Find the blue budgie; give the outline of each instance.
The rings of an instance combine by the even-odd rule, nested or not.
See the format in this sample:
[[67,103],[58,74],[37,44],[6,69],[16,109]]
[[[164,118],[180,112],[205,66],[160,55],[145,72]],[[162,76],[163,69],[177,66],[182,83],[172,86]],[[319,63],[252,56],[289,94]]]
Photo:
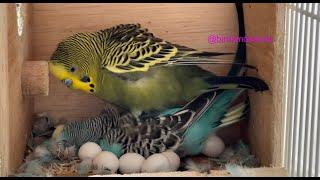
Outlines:
[[[119,156],[124,153],[135,152],[140,154],[145,157],[168,150],[172,150],[176,152],[181,156],[190,155],[195,155],[200,153],[204,142],[213,131],[219,128],[239,121],[245,118],[248,113],[248,102],[246,89],[238,87],[238,89],[224,90],[222,84],[215,89],[204,93],[195,98],[175,113],[157,117],[140,119],[129,112],[119,112],[117,108],[107,108],[99,116],[81,121],[77,121],[57,127],[52,137],[53,142],[57,143],[59,147],[63,148],[73,146],[78,148],[83,144],[89,141],[99,143],[103,150],[110,151]],[[249,87],[250,83],[245,85]]]

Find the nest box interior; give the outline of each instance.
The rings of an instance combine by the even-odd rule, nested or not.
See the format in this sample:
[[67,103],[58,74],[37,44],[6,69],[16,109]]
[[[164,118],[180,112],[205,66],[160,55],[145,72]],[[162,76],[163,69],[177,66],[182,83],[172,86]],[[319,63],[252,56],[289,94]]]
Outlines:
[[[2,80],[0,92],[0,174],[5,176],[13,173],[23,160],[26,141],[31,129],[33,116],[37,113],[45,112],[54,119],[77,120],[97,115],[103,107],[104,102],[91,95],[82,92],[70,90],[59,81],[49,74],[47,62],[59,42],[68,36],[80,32],[93,32],[123,23],[138,23],[147,28],[157,36],[171,42],[206,51],[236,52],[237,43],[222,43],[211,45],[208,41],[208,36],[212,34],[227,36],[238,36],[238,30],[237,14],[234,4],[110,4],[20,4],[20,11],[16,10],[16,4],[0,4],[0,76]],[[283,47],[284,9],[282,4],[258,4],[244,3],[245,27],[247,36],[266,36],[273,37],[273,43],[247,43],[247,54],[248,64],[258,67],[258,72],[249,71],[248,74],[259,77],[266,81],[271,90],[263,93],[250,92],[251,110],[250,120],[243,126],[238,126],[236,136],[241,136],[249,143],[251,151],[261,162],[262,166],[271,167],[281,167],[282,135],[283,85]],[[212,70],[219,74],[225,74],[230,67],[226,66],[217,67],[203,66],[203,68]]]

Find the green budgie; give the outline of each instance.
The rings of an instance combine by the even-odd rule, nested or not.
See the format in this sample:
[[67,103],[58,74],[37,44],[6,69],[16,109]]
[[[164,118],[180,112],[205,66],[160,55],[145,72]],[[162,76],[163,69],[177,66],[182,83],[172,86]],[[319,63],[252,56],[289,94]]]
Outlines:
[[[206,52],[194,49],[165,41],[155,36],[146,29],[141,28],[139,24],[123,24],[93,33],[79,33],[71,36],[59,43],[49,62],[50,72],[67,86],[72,89],[78,89],[94,95],[100,98],[117,105],[137,115],[141,115],[142,111],[155,116],[162,112],[175,108],[179,108],[196,97],[220,84],[225,84],[225,89],[232,89],[246,83],[258,90],[262,91],[267,89],[267,85],[260,79],[253,77],[238,77],[238,70],[242,67],[254,67],[244,64],[244,58],[239,56],[243,51],[243,45],[239,45],[235,61],[222,59],[233,53]],[[218,76],[197,66],[204,63],[211,64],[232,64],[233,66],[228,76]],[[243,25],[243,21],[239,21],[239,35],[244,37]],[[238,11],[242,10],[242,6],[237,6]],[[238,12],[239,16],[243,19],[243,14]],[[238,50],[242,47],[242,51]]]
[[216,89],[202,94],[191,101],[178,111],[169,115],[140,119],[135,117],[132,113],[126,112],[119,112],[117,108],[108,108],[99,116],[85,120],[72,122],[68,124],[58,126],[53,134],[52,140],[62,147],[76,146],[76,149],[86,142],[94,142],[99,143],[103,150],[111,151],[119,157],[124,153],[135,152],[147,157],[155,153],[159,153],[168,150],[172,150],[176,152],[181,156],[190,155],[195,155],[200,153],[204,142],[213,131],[219,128],[239,121],[245,118],[248,113],[249,104],[246,89],[238,89],[225,91],[217,87]]

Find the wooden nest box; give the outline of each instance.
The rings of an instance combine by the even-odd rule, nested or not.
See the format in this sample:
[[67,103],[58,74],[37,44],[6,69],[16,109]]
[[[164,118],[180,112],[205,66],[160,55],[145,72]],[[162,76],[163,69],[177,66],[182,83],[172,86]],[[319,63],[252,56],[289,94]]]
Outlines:
[[[95,115],[102,109],[103,102],[95,97],[85,93],[68,89],[59,81],[49,74],[47,62],[59,42],[68,36],[78,32],[96,31],[123,23],[138,23],[147,28],[157,36],[168,41],[207,51],[230,51],[235,52],[237,43],[222,43],[213,45],[208,43],[208,35],[213,34],[228,36],[238,36],[238,26],[236,10],[234,4],[94,4],[20,4],[19,11],[16,10],[16,4],[0,4],[0,76],[1,80],[0,89],[0,176],[6,176],[13,173],[20,165],[23,159],[26,142],[31,129],[33,116],[38,113],[45,112],[56,120],[68,116],[68,120],[81,119]],[[263,93],[250,92],[251,110],[251,116],[245,128],[241,128],[240,134],[249,142],[252,153],[258,157],[264,167],[274,167],[264,175],[277,174],[281,175],[285,172],[281,167],[283,142],[281,138],[283,134],[282,120],[283,114],[283,62],[284,4],[258,4],[244,3],[245,27],[247,36],[266,36],[273,37],[273,43],[247,43],[247,55],[248,63],[258,68],[259,72],[249,71],[250,75],[257,76],[265,80],[270,87],[270,91]],[[222,66],[214,70],[222,75],[230,68]],[[188,172],[179,172],[180,176],[187,175],[198,175]],[[219,175],[218,171],[213,173],[212,175]],[[226,174],[220,172],[220,176]],[[210,68],[208,65],[203,68]]]

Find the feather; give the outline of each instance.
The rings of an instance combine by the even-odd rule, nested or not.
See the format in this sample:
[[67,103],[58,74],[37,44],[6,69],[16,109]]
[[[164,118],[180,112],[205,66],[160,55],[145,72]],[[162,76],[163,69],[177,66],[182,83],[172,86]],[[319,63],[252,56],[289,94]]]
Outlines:
[[87,175],[92,169],[92,159],[87,159],[85,160],[84,160],[80,163],[77,165],[77,174],[80,176]]
[[241,166],[239,166],[232,164],[227,164],[226,166],[226,170],[232,175],[230,176],[237,177],[243,176],[243,170]]
[[191,158],[187,158],[185,161],[185,165],[184,167],[189,171],[195,171],[203,173],[204,172],[210,172],[211,169],[212,171],[212,167],[210,161],[206,160],[201,160],[196,161]]
[[237,165],[233,164],[227,164],[226,166],[226,170],[230,173],[232,177],[257,177],[257,174],[253,171],[249,169],[242,166]]
[[15,176],[20,177],[32,177],[36,176],[45,177],[49,175],[48,171],[44,168],[44,165],[47,161],[47,159],[43,160],[44,159],[35,159],[28,162],[25,162],[19,169],[19,173],[15,174]]

